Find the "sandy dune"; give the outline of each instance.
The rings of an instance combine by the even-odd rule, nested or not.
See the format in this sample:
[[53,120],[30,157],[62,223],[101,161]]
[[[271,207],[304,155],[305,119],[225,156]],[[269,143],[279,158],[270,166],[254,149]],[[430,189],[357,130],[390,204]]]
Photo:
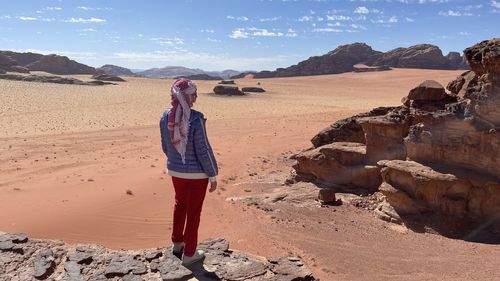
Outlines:
[[[400,99],[423,80],[431,78],[445,84],[458,75],[459,71],[404,70],[397,69],[392,71],[292,78],[260,79],[241,79],[236,82],[241,86],[254,86],[258,82],[269,92],[241,97],[220,97],[209,94],[216,82],[199,81],[199,98],[195,108],[204,112],[208,119],[208,132],[220,164],[220,189],[206,198],[199,239],[216,236],[227,237],[232,247],[260,255],[272,256],[291,252],[302,256],[317,276],[327,280],[488,280],[500,279],[498,264],[500,246],[469,243],[429,234],[417,234],[376,219],[370,212],[347,204],[332,208],[281,206],[279,211],[267,212],[225,198],[264,193],[284,188],[281,184],[290,171],[289,155],[310,145],[309,140],[315,133],[335,120],[379,106],[400,105]],[[170,178],[163,173],[164,157],[159,144],[158,119],[169,104],[169,80],[129,78],[129,82],[114,86],[97,87],[43,84],[0,80],[0,231],[25,232],[36,238],[62,239],[68,242],[92,242],[115,248],[143,248],[169,244],[173,192]]]

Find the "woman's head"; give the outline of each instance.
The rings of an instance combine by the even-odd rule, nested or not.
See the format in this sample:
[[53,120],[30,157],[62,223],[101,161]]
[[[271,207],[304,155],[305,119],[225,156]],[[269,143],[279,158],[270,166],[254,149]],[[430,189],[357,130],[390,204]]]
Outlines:
[[175,106],[175,104],[179,103],[183,104],[183,100],[190,107],[192,107],[197,97],[197,88],[195,84],[190,80],[186,78],[178,78],[172,85],[171,89],[171,93],[172,105]]

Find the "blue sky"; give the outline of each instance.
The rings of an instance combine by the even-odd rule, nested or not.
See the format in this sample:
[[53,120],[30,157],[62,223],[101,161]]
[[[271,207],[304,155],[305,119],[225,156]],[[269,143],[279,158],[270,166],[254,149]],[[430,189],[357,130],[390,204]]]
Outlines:
[[500,0],[469,1],[465,0],[243,0],[181,0],[177,1],[89,0],[18,0],[14,1],[3,1],[0,13],[0,50],[30,51],[44,53],[57,53],[96,67],[109,63],[135,69],[178,65],[207,70],[235,69],[240,70],[273,70],[278,67],[286,67],[312,56],[324,54],[342,44],[365,42],[376,50],[385,51],[398,47],[426,43],[438,45],[445,54],[450,51],[460,51],[469,46],[480,41],[500,36]]

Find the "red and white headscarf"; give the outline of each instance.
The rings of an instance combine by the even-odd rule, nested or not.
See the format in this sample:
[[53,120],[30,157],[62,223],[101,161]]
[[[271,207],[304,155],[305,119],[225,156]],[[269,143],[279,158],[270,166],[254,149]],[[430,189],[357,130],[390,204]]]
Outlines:
[[196,94],[197,88],[193,82],[185,78],[180,78],[174,82],[171,88],[171,102],[172,108],[168,116],[168,129],[171,140],[174,146],[181,156],[184,164],[185,162],[185,156],[187,141],[189,130],[189,120],[191,111],[192,103],[191,99],[187,96]]

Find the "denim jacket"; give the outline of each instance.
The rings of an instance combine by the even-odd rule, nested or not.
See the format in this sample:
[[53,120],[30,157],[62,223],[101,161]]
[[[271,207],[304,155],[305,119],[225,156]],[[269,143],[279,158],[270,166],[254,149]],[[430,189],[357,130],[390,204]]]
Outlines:
[[160,128],[162,148],[167,157],[167,170],[179,173],[196,174],[204,173],[210,178],[215,177],[218,173],[218,166],[214,154],[207,137],[205,126],[206,120],[201,112],[191,109],[190,120],[189,118],[190,125],[185,156],[185,164],[183,164],[182,159],[180,155],[172,144],[167,125],[168,123],[168,115],[171,109],[167,109],[160,120]]

